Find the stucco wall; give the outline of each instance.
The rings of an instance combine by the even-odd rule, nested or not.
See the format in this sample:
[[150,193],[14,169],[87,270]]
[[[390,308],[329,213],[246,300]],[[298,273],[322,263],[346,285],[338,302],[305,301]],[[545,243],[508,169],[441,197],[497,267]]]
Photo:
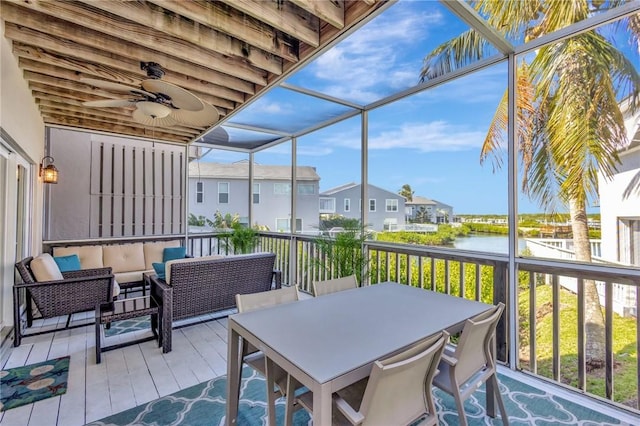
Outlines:
[[[44,147],[44,124],[32,96],[13,55],[11,45],[4,37],[4,21],[0,19],[0,129],[12,145],[8,150],[22,153],[31,166],[32,187],[31,214],[31,246],[34,253],[41,251],[42,216],[42,185],[37,182],[37,165],[43,155]],[[0,234],[1,253],[0,282],[0,328],[12,325],[12,289],[14,277],[13,265],[16,259],[15,243],[16,239],[15,226],[8,226],[16,222],[16,195],[15,190],[16,184],[15,161],[11,160],[7,163],[7,170],[0,181],[0,185],[6,185],[5,201]]]

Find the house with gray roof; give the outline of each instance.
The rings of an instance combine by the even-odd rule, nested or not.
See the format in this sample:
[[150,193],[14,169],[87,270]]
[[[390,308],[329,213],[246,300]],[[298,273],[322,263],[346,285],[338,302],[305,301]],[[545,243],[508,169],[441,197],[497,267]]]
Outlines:
[[405,212],[407,222],[430,223],[448,223],[453,222],[453,207],[439,201],[419,196],[414,196],[411,201],[407,200],[405,204],[406,208]]
[[[199,161],[189,163],[189,211],[196,216],[204,216],[212,220],[217,210],[222,214],[239,215],[241,223],[248,224],[249,172],[249,161],[229,163],[218,163]],[[263,226],[272,231],[289,232],[291,217],[291,166],[254,164],[253,173],[253,184],[251,190],[251,200],[253,208],[252,226],[256,225]],[[296,228],[298,232],[317,232],[319,219],[318,211],[319,185],[320,178],[313,166],[297,166],[297,179]]]
[[[370,229],[377,231],[398,229],[404,227],[405,221],[405,198],[394,192],[369,184],[367,188],[368,198],[364,204],[367,209],[367,223]],[[320,197],[320,214],[334,214],[349,218],[360,219],[362,206],[361,195],[361,184],[349,183],[321,192]]]

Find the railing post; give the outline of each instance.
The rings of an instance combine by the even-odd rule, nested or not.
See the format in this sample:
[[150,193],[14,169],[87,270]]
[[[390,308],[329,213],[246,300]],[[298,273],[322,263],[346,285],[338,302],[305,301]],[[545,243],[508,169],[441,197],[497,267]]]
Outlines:
[[498,262],[494,265],[493,282],[493,303],[496,304],[500,302],[504,303],[506,308],[497,325],[496,330],[496,359],[505,363],[508,359],[508,348],[507,341],[508,334],[507,319],[509,316],[509,310],[513,309],[517,310],[517,306],[511,306],[507,303],[508,295],[508,280],[507,269],[508,263],[504,262]]

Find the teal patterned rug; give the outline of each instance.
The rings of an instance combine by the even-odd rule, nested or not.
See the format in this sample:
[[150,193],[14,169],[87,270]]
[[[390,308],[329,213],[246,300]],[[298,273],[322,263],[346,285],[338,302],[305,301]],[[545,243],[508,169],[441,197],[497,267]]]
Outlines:
[[120,321],[116,321],[111,324],[110,328],[104,327],[104,331],[105,337],[108,337],[143,330],[150,330],[150,317],[149,315]]
[[29,365],[0,371],[0,412],[44,399],[66,393],[70,356],[59,358]]
[[[226,404],[226,378],[222,376],[211,380],[89,424],[93,426],[152,425],[186,425],[191,426],[224,424]],[[547,393],[500,374],[500,389],[503,396],[511,425],[579,425],[586,426],[629,425],[599,412]],[[238,425],[247,426],[261,426],[267,424],[265,382],[262,376],[246,366],[243,371],[239,410]],[[500,417],[493,419],[486,416],[484,408],[485,394],[483,387],[464,403],[468,422],[470,426],[487,425],[503,425]],[[435,398],[440,425],[459,425],[458,416],[453,398],[438,390],[434,390]],[[306,411],[300,410],[294,414],[294,426],[308,426],[312,424],[310,417]],[[284,423],[284,399],[280,398],[276,404],[276,420],[279,425]]]

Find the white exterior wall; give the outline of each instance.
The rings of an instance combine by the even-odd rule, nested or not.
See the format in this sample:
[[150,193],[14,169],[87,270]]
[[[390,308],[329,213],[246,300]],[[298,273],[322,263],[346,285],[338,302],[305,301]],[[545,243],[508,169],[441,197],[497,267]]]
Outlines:
[[[35,253],[41,252],[42,214],[42,186],[37,178],[38,164],[44,154],[44,124],[26,82],[22,79],[22,73],[12,52],[11,43],[4,38],[4,21],[0,19],[0,130],[17,145],[27,162],[31,164],[31,204],[30,239],[31,250]],[[8,147],[9,155],[5,163],[4,172],[0,179],[0,193],[3,197],[0,214],[0,329],[3,329],[3,337],[6,327],[13,326],[12,307],[12,288],[14,280],[14,264],[18,256],[15,249],[16,235],[16,169],[17,161],[14,147]],[[3,143],[10,142],[4,139]]]
[[625,217],[635,217],[640,219],[640,199],[637,195],[624,199],[623,194],[631,182],[634,176],[640,173],[640,147],[621,155],[621,159],[623,163],[619,168],[620,172],[614,175],[611,180],[606,180],[600,175],[599,182],[602,241],[602,257],[609,261],[618,261],[618,218]]

